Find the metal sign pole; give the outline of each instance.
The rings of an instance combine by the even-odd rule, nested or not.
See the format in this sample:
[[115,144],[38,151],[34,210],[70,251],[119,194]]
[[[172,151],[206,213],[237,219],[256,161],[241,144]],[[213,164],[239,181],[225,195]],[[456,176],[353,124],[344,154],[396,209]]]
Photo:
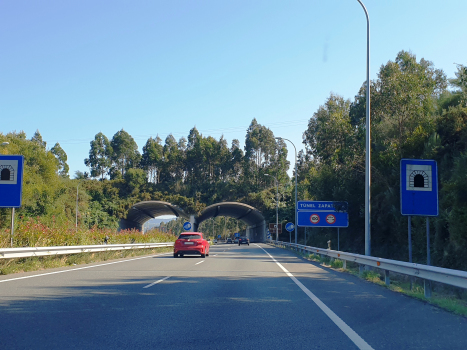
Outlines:
[[408,216],[408,240],[409,258],[409,262],[412,263],[412,246],[411,229],[411,216]]
[[340,251],[340,235],[339,228],[337,228],[338,238],[338,251]]
[[11,216],[11,230],[10,239],[11,247],[13,247],[13,243],[14,227],[14,221],[15,213],[15,209],[13,206]]
[[429,219],[430,218],[426,217],[426,224],[427,242],[427,264],[429,267],[431,263],[430,250],[430,228]]

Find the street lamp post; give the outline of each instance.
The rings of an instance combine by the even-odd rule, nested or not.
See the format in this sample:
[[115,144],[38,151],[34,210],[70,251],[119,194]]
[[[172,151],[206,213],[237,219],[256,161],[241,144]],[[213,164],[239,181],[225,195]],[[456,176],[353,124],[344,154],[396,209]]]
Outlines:
[[263,174],[266,176],[270,176],[274,178],[275,179],[276,189],[276,243],[278,240],[278,206],[279,202],[278,191],[278,181],[276,177],[272,175],[267,174]]
[[297,226],[298,222],[297,205],[297,151],[295,146],[293,142],[288,139],[280,137],[276,137],[276,139],[280,140],[284,140],[288,141],[293,145],[295,152],[295,244],[297,244]]
[[362,7],[365,13],[367,21],[367,45],[366,84],[366,155],[365,188],[365,255],[371,255],[371,195],[370,191],[371,179],[371,159],[370,155],[371,150],[370,148],[371,144],[370,131],[370,82],[369,78],[370,72],[369,64],[370,60],[370,29],[369,16],[365,6],[364,5],[361,0],[357,0]]

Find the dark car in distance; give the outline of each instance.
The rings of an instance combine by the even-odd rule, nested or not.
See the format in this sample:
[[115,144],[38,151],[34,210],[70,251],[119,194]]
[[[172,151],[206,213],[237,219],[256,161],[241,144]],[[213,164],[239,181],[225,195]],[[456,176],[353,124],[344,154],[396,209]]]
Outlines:
[[247,244],[249,247],[249,239],[247,237],[243,236],[239,238],[238,241],[239,247],[242,244]]

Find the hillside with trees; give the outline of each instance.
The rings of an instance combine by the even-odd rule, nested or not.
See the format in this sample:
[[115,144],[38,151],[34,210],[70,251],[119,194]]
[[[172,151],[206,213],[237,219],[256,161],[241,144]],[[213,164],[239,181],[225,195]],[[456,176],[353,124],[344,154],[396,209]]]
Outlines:
[[[223,137],[218,139],[202,134],[194,126],[187,136],[176,140],[171,134],[163,141],[156,133],[148,139],[140,152],[132,136],[122,129],[110,137],[99,132],[90,143],[89,157],[83,160],[89,171],[76,173],[73,180],[68,175],[67,155],[58,143],[49,149],[38,131],[29,140],[23,132],[0,133],[0,142],[10,142],[2,153],[25,155],[23,206],[17,210],[18,220],[40,217],[45,222],[62,221],[74,226],[76,198],[78,192],[79,224],[117,229],[118,222],[135,202],[146,200],[163,200],[179,206],[188,212],[196,214],[208,205],[224,201],[239,201],[253,206],[262,211],[268,222],[275,222],[276,189],[273,178],[264,174],[274,175],[279,181],[279,222],[294,221],[294,179],[288,176],[287,148],[284,141],[276,139],[272,131],[254,119],[246,130],[243,150],[238,139],[229,144]],[[467,270],[467,263],[462,258],[467,246],[467,67],[459,64],[455,76],[449,79],[429,61],[417,58],[412,52],[400,51],[394,60],[381,66],[376,79],[371,82],[372,172],[372,255],[399,260],[407,260],[407,217],[400,215],[400,158],[436,159],[439,173],[439,216],[431,219],[432,265]],[[303,131],[304,151],[300,152],[298,162],[298,200],[348,201],[349,205],[349,228],[340,230],[340,250],[364,253],[365,116],[366,100],[365,86],[363,85],[352,101],[333,92],[310,118],[307,129]],[[415,217],[413,221],[413,262],[426,262],[425,218]],[[313,228],[307,231],[308,245],[326,247],[329,239],[337,249],[337,230]],[[7,230],[10,222],[9,209],[0,209],[0,228]],[[235,220],[226,220],[223,228],[236,226]],[[299,239],[302,244],[305,236],[304,228],[299,228]],[[213,221],[212,225],[222,226],[222,220]],[[288,233],[279,238],[288,241]]]

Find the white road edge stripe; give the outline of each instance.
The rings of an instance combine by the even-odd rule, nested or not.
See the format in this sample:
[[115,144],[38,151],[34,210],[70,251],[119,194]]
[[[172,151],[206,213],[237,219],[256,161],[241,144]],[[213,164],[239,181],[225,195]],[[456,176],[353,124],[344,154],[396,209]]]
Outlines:
[[143,287],[144,288],[148,288],[154,285],[164,281],[165,280],[166,280],[172,276],[168,276],[164,278],[150,284]]
[[148,258],[159,256],[173,254],[171,253],[161,253],[163,254],[159,254],[148,256],[147,256],[136,258],[120,261],[102,264],[77,268],[66,270],[52,272],[34,275],[21,277],[13,278],[4,280],[0,280],[0,283],[18,280],[32,278],[50,275],[68,272],[86,269],[92,268],[109,265],[121,263]]
[[304,293],[308,295],[311,300],[340,328],[359,349],[366,350],[375,350],[367,343],[352,329],[330,309],[317,297],[309,290],[295,277],[286,269],[270,254],[263,248],[256,244],[254,244],[263,250],[297,285]]
[[196,265],[200,264],[204,262],[204,260],[201,261],[195,264]]

